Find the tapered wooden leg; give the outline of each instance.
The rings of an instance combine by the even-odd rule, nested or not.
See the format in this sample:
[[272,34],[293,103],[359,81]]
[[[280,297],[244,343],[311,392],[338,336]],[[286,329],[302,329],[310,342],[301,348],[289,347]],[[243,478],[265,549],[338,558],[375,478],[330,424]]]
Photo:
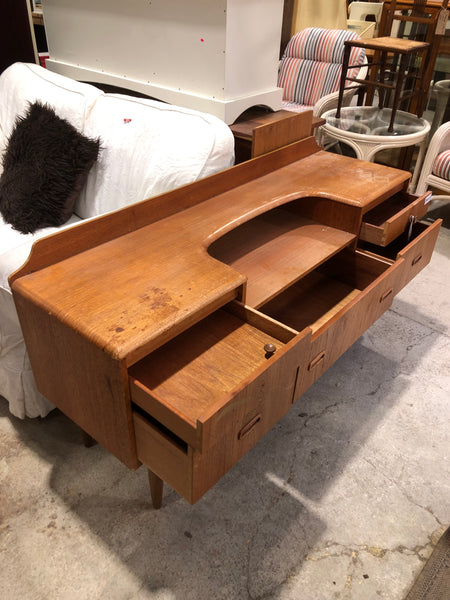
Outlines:
[[158,509],[162,506],[163,485],[164,481],[149,469],[148,468],[148,476],[150,487],[152,502],[154,508]]
[[82,434],[83,445],[87,448],[94,446],[97,443],[95,439],[93,438],[87,433],[83,430],[81,430]]

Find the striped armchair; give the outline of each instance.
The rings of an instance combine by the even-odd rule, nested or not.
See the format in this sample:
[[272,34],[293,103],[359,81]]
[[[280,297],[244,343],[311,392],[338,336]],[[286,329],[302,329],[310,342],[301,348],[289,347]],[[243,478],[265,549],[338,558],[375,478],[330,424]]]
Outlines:
[[419,179],[416,190],[416,194],[424,194],[430,187],[447,192],[444,197],[433,194],[433,198],[441,198],[450,199],[448,195],[450,192],[450,122],[446,122],[439,127],[431,138],[421,170]]
[[[337,107],[339,89],[345,40],[359,39],[358,35],[351,31],[316,28],[307,28],[294,35],[289,42],[281,60],[278,79],[278,86],[284,89],[282,108],[298,112],[309,109],[313,109],[314,115],[319,116],[327,110]],[[367,73],[367,66],[363,65],[365,57],[365,51],[361,48],[353,48],[350,58],[350,64],[361,65],[349,71],[349,76],[357,76],[363,80]],[[344,105],[350,104],[351,99],[354,94],[355,90],[349,90],[344,93]]]

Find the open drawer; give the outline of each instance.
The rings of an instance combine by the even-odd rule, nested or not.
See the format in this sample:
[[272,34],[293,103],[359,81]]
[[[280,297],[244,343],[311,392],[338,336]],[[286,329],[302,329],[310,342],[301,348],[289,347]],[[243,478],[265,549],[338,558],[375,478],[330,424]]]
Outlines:
[[419,197],[407,193],[403,191],[396,194],[392,197],[363,215],[363,220],[360,231],[359,239],[380,246],[386,246],[408,229],[411,218],[415,221],[423,217],[427,211],[427,204],[431,198],[431,194],[427,193]]
[[168,483],[189,501],[193,503],[251,448],[290,408],[294,394],[297,365],[308,352],[310,330],[299,334],[237,303],[232,303],[228,308],[220,309],[163,346],[129,369],[129,376],[138,458],[159,477]]
[[281,321],[296,330],[308,327],[313,331],[308,355],[299,366],[295,395],[295,399],[302,393],[358,339],[362,334],[392,303],[396,281],[402,270],[402,259],[395,263],[382,257],[368,256],[361,252],[345,249],[278,297],[260,308],[263,313]]
[[430,262],[442,222],[439,218],[433,223],[429,224],[422,222],[416,222],[409,228],[388,245],[382,248],[374,244],[366,243],[361,244],[361,250],[373,256],[381,256],[392,261],[403,259],[401,271],[396,279],[394,290],[394,296]]

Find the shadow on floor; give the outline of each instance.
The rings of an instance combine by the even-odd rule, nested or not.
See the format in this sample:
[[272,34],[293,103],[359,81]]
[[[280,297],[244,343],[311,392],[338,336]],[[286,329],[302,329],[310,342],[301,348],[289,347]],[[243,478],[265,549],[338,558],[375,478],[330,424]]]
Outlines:
[[439,218],[443,219],[442,227],[446,228],[446,229],[450,228],[450,194],[448,201],[444,200],[432,200],[425,219],[428,222],[432,222]]
[[[295,404],[291,410],[268,434],[195,505],[191,506],[166,486],[161,510],[155,511],[150,506],[147,476],[144,468],[132,473],[99,445],[87,449],[82,446],[80,430],[56,409],[45,419],[21,420],[10,417],[21,442],[51,465],[49,485],[65,505],[140,582],[141,588],[151,591],[168,591],[166,598],[184,600],[188,598],[263,598],[289,579],[290,573],[297,571],[326,528],[317,508],[346,467],[409,384],[408,375],[415,370],[415,358],[403,361],[410,332],[404,330],[404,317],[388,310]],[[421,357],[435,341],[426,328],[419,325],[415,335],[421,344]],[[115,586],[121,587],[118,574],[109,579],[101,597],[114,597]],[[1,416],[8,416],[7,403],[0,403]],[[189,580],[189,590],[182,584]]]

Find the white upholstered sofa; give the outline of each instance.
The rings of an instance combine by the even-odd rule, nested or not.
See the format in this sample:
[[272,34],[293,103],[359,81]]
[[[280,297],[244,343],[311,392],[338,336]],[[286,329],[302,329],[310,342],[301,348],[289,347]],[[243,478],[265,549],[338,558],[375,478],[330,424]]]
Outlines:
[[[49,104],[59,117],[66,119],[82,133],[93,138],[100,137],[102,148],[99,158],[90,171],[87,180],[76,203],[73,215],[62,227],[73,227],[82,219],[92,218],[180,186],[232,166],[234,158],[234,143],[230,128],[214,116],[154,101],[128,96],[104,93],[96,87],[71,80],[33,64],[15,63],[0,75],[0,152],[4,151],[18,115],[25,113],[30,102],[39,101]],[[0,217],[0,395],[8,401],[10,411],[19,418],[45,416],[53,407],[36,389],[8,280],[9,275],[26,261],[34,240],[52,233],[61,228],[47,227],[25,235],[15,230]]]

